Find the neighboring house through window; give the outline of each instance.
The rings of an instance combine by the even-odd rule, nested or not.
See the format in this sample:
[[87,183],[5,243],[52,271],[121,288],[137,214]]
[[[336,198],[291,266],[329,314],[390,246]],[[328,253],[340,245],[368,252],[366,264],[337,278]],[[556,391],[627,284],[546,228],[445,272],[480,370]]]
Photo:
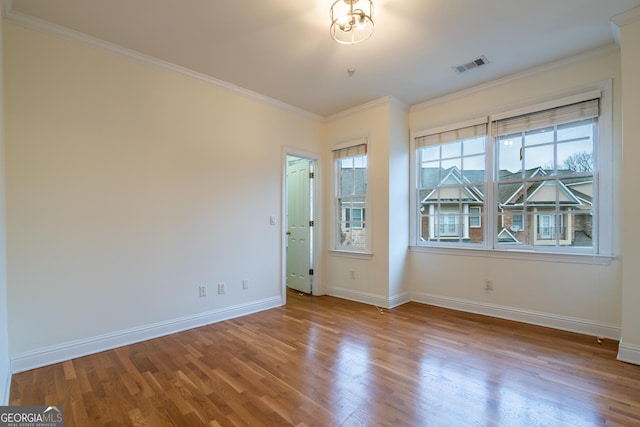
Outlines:
[[606,189],[610,187],[610,135],[602,129],[610,129],[610,95],[606,95],[608,103],[603,103],[605,84],[602,89],[524,108],[511,112],[471,121],[459,125],[415,133],[412,139],[412,161],[417,183],[413,200],[412,226],[415,234],[414,246],[442,246],[510,250],[522,248],[570,253],[610,254],[610,242],[606,230],[611,211],[609,194]]
[[366,223],[367,189],[367,145],[366,140],[359,140],[333,150],[335,173],[335,209],[336,215],[335,226],[335,249],[345,251],[364,252],[368,251],[368,240]]
[[584,247],[593,248],[593,220],[596,213],[593,208],[595,152],[598,131],[599,97],[558,107],[494,121],[495,144],[497,153],[498,222],[511,231],[517,241],[508,243],[526,246]]
[[481,217],[485,196],[486,173],[485,168],[486,122],[450,131],[446,131],[428,135],[416,139],[420,187],[418,187],[420,240],[424,242],[452,242],[468,244],[482,243],[484,238],[481,228],[482,221]]

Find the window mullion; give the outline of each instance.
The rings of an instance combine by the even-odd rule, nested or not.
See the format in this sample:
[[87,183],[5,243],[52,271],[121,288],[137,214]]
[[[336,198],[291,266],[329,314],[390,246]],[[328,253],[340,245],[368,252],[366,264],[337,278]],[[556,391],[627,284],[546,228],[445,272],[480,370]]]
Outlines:
[[497,234],[496,229],[498,214],[498,198],[497,173],[494,165],[499,164],[498,154],[495,150],[494,135],[495,127],[491,125],[487,126],[486,151],[486,170],[484,210],[485,220],[485,227],[483,228],[485,247],[495,249],[497,242]]

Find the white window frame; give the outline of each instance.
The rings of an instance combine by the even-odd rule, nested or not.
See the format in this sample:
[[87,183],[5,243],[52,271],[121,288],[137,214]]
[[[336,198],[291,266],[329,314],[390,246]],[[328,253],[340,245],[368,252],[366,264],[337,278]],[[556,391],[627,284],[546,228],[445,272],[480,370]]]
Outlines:
[[[469,209],[469,228],[481,228],[482,226],[482,207],[480,206],[470,206]],[[476,217],[478,221],[478,225],[473,225],[473,219],[475,219]],[[474,213],[475,210],[477,210],[477,213]]]
[[[437,234],[440,238],[444,240],[452,238],[458,239],[462,237],[461,229],[460,212],[457,210],[445,209],[441,209],[438,215],[439,219],[438,224],[439,229]],[[454,232],[447,231],[453,226]]]
[[[365,208],[363,207],[357,207],[353,208],[345,208],[345,212],[349,211],[349,218],[347,221],[348,225],[347,228],[361,229],[365,228],[365,220],[362,218],[367,214],[363,215],[364,211],[365,213]],[[356,211],[360,212],[359,215],[359,219],[357,220],[353,220],[354,216],[353,215],[354,211]],[[362,225],[353,226],[353,222],[361,223]]]
[[364,246],[357,246],[341,245],[338,237],[341,225],[338,213],[338,200],[340,197],[340,186],[339,172],[337,165],[338,159],[332,158],[333,166],[333,189],[334,195],[332,200],[331,241],[331,248],[330,252],[338,254],[346,254],[371,256],[371,209],[369,209],[371,194],[369,183],[370,165],[370,146],[368,136],[358,139],[336,144],[332,148],[332,152],[359,146],[364,145],[367,159],[365,181],[366,188],[364,196],[365,201],[363,206],[352,209],[360,209],[367,216],[363,222],[364,226],[353,227],[350,223],[350,229],[355,229],[364,232]]
[[[426,243],[421,242],[419,234],[420,227],[418,224],[420,217],[418,210],[419,204],[418,189],[420,188],[420,174],[419,157],[417,154],[416,139],[428,135],[433,135],[475,126],[487,123],[487,116],[483,116],[459,123],[433,128],[418,132],[412,134],[410,144],[411,153],[410,172],[412,179],[412,185],[414,187],[410,189],[410,201],[411,205],[410,214],[410,247],[442,247],[469,248],[484,249],[484,243],[450,243],[446,240],[454,240],[453,236],[450,237],[446,236],[439,242],[430,241]],[[456,240],[469,238],[469,217],[468,204],[462,204],[463,208],[463,212],[457,212],[463,217],[459,222],[460,234]],[[439,229],[432,221],[429,221],[429,240],[433,239]],[[430,206],[430,215],[433,215],[433,206]],[[488,189],[485,182],[484,192],[486,193]],[[490,171],[488,168],[485,173],[490,176]],[[486,140],[485,145],[489,142]]]
[[[503,111],[465,121],[443,126],[418,130],[412,130],[410,144],[410,174],[411,178],[410,201],[410,247],[415,251],[490,257],[498,257],[518,259],[534,259],[584,263],[609,264],[614,257],[612,249],[613,197],[613,162],[612,101],[613,85],[611,80],[607,80],[567,95],[510,108]],[[492,122],[504,118],[531,113],[596,98],[600,99],[600,113],[598,118],[597,137],[594,146],[594,194],[593,207],[595,215],[594,224],[593,249],[583,253],[578,248],[546,247],[536,247],[528,246],[524,249],[520,249],[515,245],[498,245],[497,227],[497,186],[495,178],[495,158]],[[419,188],[420,171],[415,138],[471,126],[479,123],[488,123],[488,132],[486,148],[487,172],[487,182],[485,188],[484,218],[486,219],[483,230],[484,234],[483,244],[479,246],[453,243],[448,245],[435,244],[421,241],[419,234],[419,220],[417,188]]]

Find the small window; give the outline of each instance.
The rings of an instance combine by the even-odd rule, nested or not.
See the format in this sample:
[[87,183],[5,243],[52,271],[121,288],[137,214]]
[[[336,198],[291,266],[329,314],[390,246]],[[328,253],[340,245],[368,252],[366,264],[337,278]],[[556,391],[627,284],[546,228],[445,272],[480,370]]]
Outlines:
[[364,228],[364,216],[365,208],[345,208],[345,217],[346,221],[345,228]]
[[523,217],[522,213],[518,213],[517,211],[512,214],[511,219],[511,223],[509,227],[508,228],[513,232],[519,232],[523,230]]
[[469,208],[470,214],[470,227],[473,228],[480,228],[481,226],[481,207],[479,206],[472,206]]
[[336,211],[335,249],[340,250],[363,252],[368,249],[368,239],[366,229],[366,220],[365,216],[367,197],[367,144],[363,143],[334,150],[336,193],[335,201]]

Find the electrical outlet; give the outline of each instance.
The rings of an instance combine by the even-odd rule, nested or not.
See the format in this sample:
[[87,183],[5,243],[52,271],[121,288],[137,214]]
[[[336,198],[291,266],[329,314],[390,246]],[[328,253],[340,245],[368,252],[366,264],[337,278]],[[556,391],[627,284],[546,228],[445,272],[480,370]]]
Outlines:
[[224,294],[225,292],[225,284],[221,282],[222,283],[218,283],[218,294]]
[[493,281],[491,280],[486,280],[485,289],[486,293],[487,292],[493,291]]
[[243,279],[242,284],[242,289],[245,290],[249,289],[249,279]]
[[207,295],[207,289],[205,285],[201,285],[200,287],[199,285],[199,296],[202,297],[206,297]]
[[355,279],[356,277],[356,275],[355,270],[350,270],[350,279]]

